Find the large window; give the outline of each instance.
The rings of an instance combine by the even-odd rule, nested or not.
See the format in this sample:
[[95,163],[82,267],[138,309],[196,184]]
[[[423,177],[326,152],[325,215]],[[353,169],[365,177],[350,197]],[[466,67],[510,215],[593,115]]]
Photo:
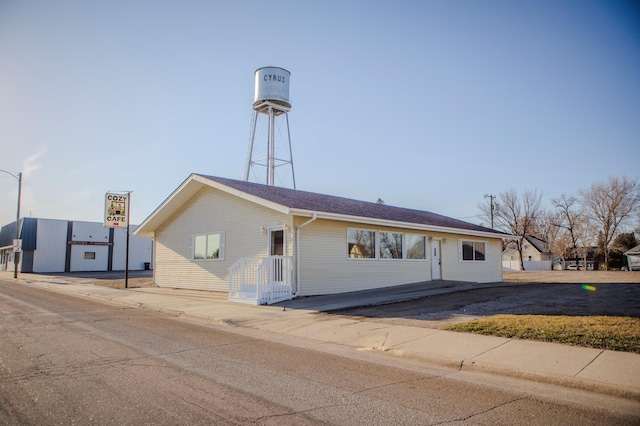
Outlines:
[[426,260],[426,253],[425,246],[426,241],[425,236],[421,235],[409,234],[405,234],[406,254],[406,259],[411,260]]
[[347,228],[347,257],[353,259],[386,259],[409,260],[427,260],[426,238],[424,235],[412,234],[405,234],[400,232],[378,231],[351,228]]
[[380,259],[403,259],[403,233],[381,232],[383,231],[379,232],[380,240],[380,249],[379,253]]
[[373,259],[376,257],[375,242],[375,231],[356,229],[347,229],[347,242],[348,258],[369,259]]
[[462,260],[465,261],[486,261],[486,242],[460,240]]
[[223,250],[224,246],[224,232],[218,232],[216,233],[202,234],[193,236],[193,247],[192,260],[209,260],[224,259],[224,254]]

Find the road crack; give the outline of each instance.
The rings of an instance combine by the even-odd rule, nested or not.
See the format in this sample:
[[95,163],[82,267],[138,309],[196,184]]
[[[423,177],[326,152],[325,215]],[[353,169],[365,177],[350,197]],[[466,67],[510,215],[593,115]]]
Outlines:
[[527,395],[522,397],[518,397],[504,402],[496,405],[485,410],[475,413],[463,418],[454,419],[446,420],[432,424],[435,426],[444,424],[459,423],[465,423],[477,416],[483,415],[502,407],[506,406],[519,401],[531,399]]

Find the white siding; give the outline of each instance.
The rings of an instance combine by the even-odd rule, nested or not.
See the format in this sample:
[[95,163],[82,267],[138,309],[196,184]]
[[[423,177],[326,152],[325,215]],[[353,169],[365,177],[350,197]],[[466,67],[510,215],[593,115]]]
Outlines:
[[[447,241],[442,240],[442,280],[478,282],[495,282],[502,281],[502,244],[500,239],[489,239],[451,234],[448,235],[442,234],[440,236]],[[486,242],[486,261],[462,261],[459,243],[459,239]]]
[[36,250],[34,251],[33,270],[34,273],[54,272],[64,272],[67,246],[67,221],[63,220],[42,219],[38,219],[36,237]]
[[[108,246],[73,245],[71,246],[71,263],[70,270],[71,272],[92,271],[107,271],[108,267]],[[95,259],[85,259],[85,253],[95,253]]]
[[[90,245],[72,244],[71,249],[71,257],[70,272],[83,271],[106,271],[108,268],[108,259],[109,247],[105,245]],[[72,241],[81,242],[86,242],[109,243],[109,228],[105,228],[102,223],[74,221],[72,231]],[[85,252],[95,252],[95,259],[85,259]]]
[[370,259],[348,259],[347,254],[347,228],[355,228],[379,231],[386,231],[403,232],[428,236],[425,232],[392,228],[373,227],[361,224],[322,220],[318,220],[301,229],[300,251],[301,255],[299,295],[319,295],[370,289],[431,280],[431,264],[428,259],[423,261],[387,259],[382,260]]
[[80,241],[108,243],[109,241],[109,228],[105,228],[101,222],[92,222],[74,221],[72,231],[72,241]]
[[[355,228],[379,231],[389,231],[425,235],[427,239],[427,253],[430,253],[433,238],[441,241],[442,280],[488,282],[502,281],[501,254],[501,241],[496,239],[470,238],[476,241],[485,241],[487,245],[487,262],[462,262],[458,255],[458,238],[471,239],[462,235],[440,234],[397,228],[374,227],[360,224],[323,220],[318,220],[301,229],[300,250],[301,255],[299,296],[339,293],[427,281],[432,279],[430,255],[424,261],[380,259],[347,259],[347,228]],[[297,225],[309,219],[299,218],[295,221]]]
[[[287,233],[287,254],[292,256],[292,224],[287,216],[209,187],[205,187],[184,204],[179,212],[164,223],[156,232],[154,258],[154,282],[161,287],[185,288],[222,291],[228,291],[229,279],[228,268],[241,257],[266,257],[268,246],[268,236],[266,232],[267,227],[287,224],[289,229]],[[194,261],[190,260],[190,236],[196,234],[225,231],[224,260],[212,260]]]

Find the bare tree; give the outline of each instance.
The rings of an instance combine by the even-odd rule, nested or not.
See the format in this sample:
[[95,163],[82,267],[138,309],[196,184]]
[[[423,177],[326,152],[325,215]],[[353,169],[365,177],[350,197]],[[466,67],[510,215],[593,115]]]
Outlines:
[[560,257],[564,266],[565,260],[568,254],[569,248],[571,246],[566,230],[559,226],[563,217],[560,212],[555,210],[541,211],[541,213],[537,222],[535,233],[545,241],[547,242],[549,250],[555,257]]
[[[516,241],[515,244],[519,254],[521,270],[524,270],[524,266],[522,253],[523,247],[523,238],[529,236],[533,236],[537,222],[541,213],[541,195],[535,190],[527,190],[520,195],[513,188],[501,193],[498,197],[499,201],[498,206],[494,211],[494,226],[503,231],[519,237]],[[485,217],[490,217],[490,205],[486,204],[480,204],[479,207]]]
[[622,231],[627,222],[632,220],[640,208],[640,188],[637,182],[623,176],[622,178],[610,177],[607,182],[594,184],[587,190],[580,191],[581,203],[590,218],[600,229],[598,230],[601,235],[603,245],[605,269],[608,269],[609,247],[618,232]]
[[574,249],[578,246],[579,230],[583,224],[585,219],[584,213],[579,208],[578,199],[575,197],[569,197],[563,194],[558,198],[555,198],[551,200],[552,205],[554,206],[559,214],[557,217],[558,220],[555,225],[566,230],[568,236],[571,242],[571,248]]
[[553,245],[554,253],[561,256],[563,261],[572,255],[577,257],[577,249],[580,244],[583,248],[583,255],[585,254],[590,242],[587,216],[581,208],[576,197],[569,196],[562,194],[559,198],[555,198],[551,200],[554,211],[552,217],[553,224],[558,230],[558,236],[557,243]]

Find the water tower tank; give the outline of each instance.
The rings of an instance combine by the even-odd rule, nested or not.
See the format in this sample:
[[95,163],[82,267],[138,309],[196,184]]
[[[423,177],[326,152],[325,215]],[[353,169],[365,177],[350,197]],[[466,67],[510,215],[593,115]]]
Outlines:
[[291,73],[285,69],[277,67],[264,67],[256,70],[254,74],[255,78],[255,95],[253,101],[253,108],[260,111],[265,101],[290,109],[291,105],[289,97],[289,81]]

